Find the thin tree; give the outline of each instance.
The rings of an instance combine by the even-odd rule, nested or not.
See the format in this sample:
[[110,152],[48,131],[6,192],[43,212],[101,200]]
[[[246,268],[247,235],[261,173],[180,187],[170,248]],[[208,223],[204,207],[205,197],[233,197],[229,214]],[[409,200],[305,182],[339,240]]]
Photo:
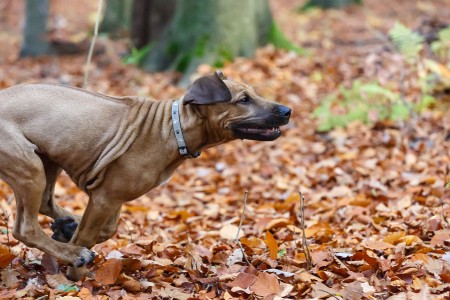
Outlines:
[[27,0],[26,2],[25,21],[23,42],[20,53],[20,57],[31,56],[38,56],[48,54],[51,52],[51,47],[47,39],[47,21],[49,4],[49,0]]
[[272,16],[267,0],[217,0],[213,1],[201,0],[184,0],[177,3],[175,14],[164,33],[153,46],[143,65],[144,68],[150,71],[173,70],[189,73],[195,71],[198,65],[202,63],[219,66],[236,56],[252,56],[256,48],[268,43],[272,24]]

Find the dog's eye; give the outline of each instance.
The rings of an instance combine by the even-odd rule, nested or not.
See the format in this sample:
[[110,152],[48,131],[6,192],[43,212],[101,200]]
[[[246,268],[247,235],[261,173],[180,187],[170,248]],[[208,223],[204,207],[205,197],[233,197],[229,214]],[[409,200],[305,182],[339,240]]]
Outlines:
[[244,103],[250,103],[252,101],[250,97],[246,96],[245,96],[239,100],[239,102]]

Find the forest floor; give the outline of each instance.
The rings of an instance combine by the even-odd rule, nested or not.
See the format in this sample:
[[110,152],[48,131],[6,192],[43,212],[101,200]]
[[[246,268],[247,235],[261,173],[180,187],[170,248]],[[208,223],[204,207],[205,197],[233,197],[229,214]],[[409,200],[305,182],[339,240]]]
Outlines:
[[[254,58],[239,58],[222,68],[227,77],[251,84],[262,95],[293,108],[292,117],[281,138],[274,142],[237,141],[204,151],[200,158],[188,161],[177,170],[170,182],[123,206],[118,233],[111,239],[94,247],[98,254],[91,269],[95,275],[83,281],[71,282],[62,275],[66,268],[35,249],[25,247],[11,236],[15,205],[11,189],[0,180],[0,298],[80,299],[191,299],[448,299],[450,292],[450,190],[444,186],[450,181],[450,114],[448,110],[448,85],[438,94],[436,107],[416,115],[405,121],[383,121],[374,116],[372,126],[357,122],[326,132],[317,131],[317,121],[312,114],[326,95],[336,92],[341,85],[350,87],[356,78],[363,82],[377,81],[397,92],[409,102],[421,96],[415,72],[391,46],[387,33],[397,21],[426,34],[450,19],[449,3],[445,0],[421,1],[400,0],[392,1],[365,0],[364,6],[354,6],[339,10],[295,12],[304,1],[272,0],[273,13],[281,28],[292,41],[311,54],[304,56],[267,46],[258,50]],[[0,89],[24,82],[50,82],[82,86],[87,50],[71,55],[19,59],[23,1],[5,1],[0,7]],[[122,63],[128,42],[100,37],[93,60],[89,89],[112,95],[138,95],[160,99],[177,98],[184,90],[176,85],[179,75],[172,73],[149,74],[132,65]],[[87,38],[92,30],[97,1],[70,1],[53,1],[50,21],[52,39],[77,43]],[[82,214],[88,199],[63,173],[57,184],[55,193],[58,203],[77,214]],[[302,240],[299,189],[305,198],[305,235],[312,263],[309,267]],[[245,260],[235,238],[243,208],[244,193],[247,189],[248,197],[240,238],[245,254]],[[40,215],[40,224],[49,235],[52,219]],[[213,69],[208,66],[201,66],[198,73],[205,74]]]

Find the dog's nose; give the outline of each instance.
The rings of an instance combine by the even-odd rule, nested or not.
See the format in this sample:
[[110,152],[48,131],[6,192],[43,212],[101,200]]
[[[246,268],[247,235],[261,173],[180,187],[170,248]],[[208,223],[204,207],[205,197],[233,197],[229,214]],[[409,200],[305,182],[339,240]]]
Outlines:
[[285,106],[281,106],[280,104],[279,110],[279,114],[285,117],[289,117],[291,114],[291,109]]

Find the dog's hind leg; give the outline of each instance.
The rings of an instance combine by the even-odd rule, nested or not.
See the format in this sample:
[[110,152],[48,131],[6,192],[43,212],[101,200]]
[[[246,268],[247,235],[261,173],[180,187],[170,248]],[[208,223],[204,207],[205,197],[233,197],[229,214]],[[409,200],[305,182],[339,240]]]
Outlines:
[[0,131],[0,140],[9,142],[0,144],[0,164],[1,168],[0,175],[10,186],[14,191],[17,207],[16,217],[13,232],[14,237],[29,247],[35,247],[48,254],[51,255],[64,262],[78,267],[86,264],[92,261],[94,257],[94,253],[84,247],[58,242],[52,239],[44,233],[38,222],[38,215],[41,204],[42,196],[46,187],[46,179],[44,167],[42,161],[35,152],[36,147],[18,132],[8,133]]
[[44,166],[46,179],[46,186],[42,198],[39,212],[54,219],[54,221],[51,226],[54,233],[51,238],[61,242],[68,242],[71,238],[81,217],[72,214],[54,202],[54,189],[57,178],[62,170],[58,165],[46,157],[41,155],[40,157]]
[[39,212],[54,219],[69,217],[73,218],[74,221],[78,221],[80,218],[79,216],[75,216],[70,213],[60,206],[54,201],[54,194],[55,184],[58,177],[62,170],[57,164],[50,160],[46,157],[40,156],[45,170],[46,186],[42,198],[40,207]]
[[[70,241],[74,234],[78,225],[79,221],[74,220],[71,216],[60,218],[55,220],[51,227],[54,233],[52,236],[53,239],[63,242],[67,242]],[[117,230],[119,221],[120,213],[120,207],[110,218],[104,226],[101,231],[97,239],[96,244],[101,243],[107,240],[113,236]]]

